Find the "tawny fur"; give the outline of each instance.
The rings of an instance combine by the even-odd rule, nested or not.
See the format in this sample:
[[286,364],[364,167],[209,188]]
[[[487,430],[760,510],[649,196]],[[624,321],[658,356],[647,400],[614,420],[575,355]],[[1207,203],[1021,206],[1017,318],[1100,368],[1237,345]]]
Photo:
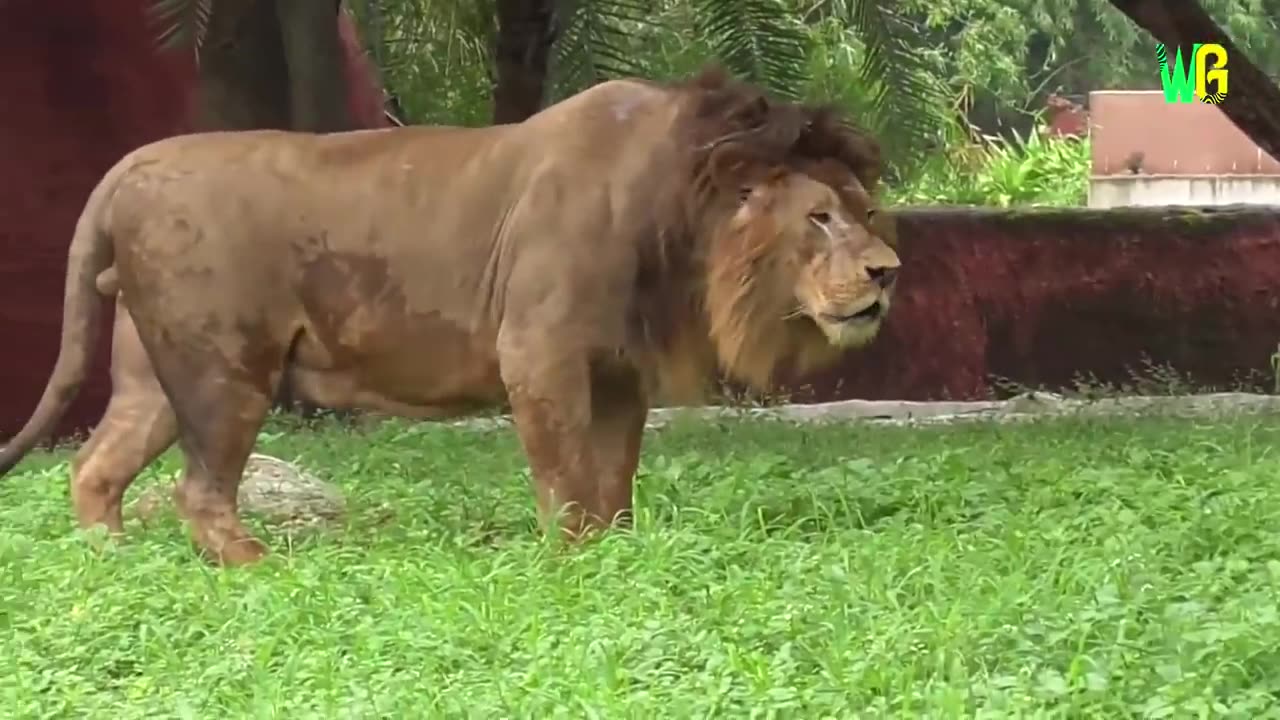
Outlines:
[[50,380],[28,424],[0,452],[2,474],[49,434],[86,376],[104,296],[116,299],[111,403],[73,464],[72,499],[80,523],[121,531],[120,499],[138,471],[181,436],[187,464],[175,495],[199,546],[223,564],[251,563],[267,551],[239,522],[234,489],[274,394],[287,379],[296,396],[324,406],[362,408],[413,418],[443,417],[508,403],[534,477],[539,509],[573,537],[628,516],[646,409],[662,398],[695,400],[717,371],[764,388],[783,366],[808,370],[874,338],[889,307],[899,262],[874,199],[880,168],[877,143],[827,109],[780,102],[713,69],[674,87],[634,79],[602,83],[515,125],[479,129],[416,127],[322,135],[270,131],[182,136],[138,148],[109,170],[87,201],[70,247],[61,348]]

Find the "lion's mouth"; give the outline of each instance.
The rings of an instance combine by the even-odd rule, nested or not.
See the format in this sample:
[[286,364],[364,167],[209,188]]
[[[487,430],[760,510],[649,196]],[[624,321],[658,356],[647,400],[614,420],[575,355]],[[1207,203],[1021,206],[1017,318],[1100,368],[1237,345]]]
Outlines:
[[839,314],[821,313],[822,318],[827,321],[834,324],[841,324],[870,321],[879,319],[883,312],[883,307],[881,301],[877,300],[861,310],[851,314],[837,315]]

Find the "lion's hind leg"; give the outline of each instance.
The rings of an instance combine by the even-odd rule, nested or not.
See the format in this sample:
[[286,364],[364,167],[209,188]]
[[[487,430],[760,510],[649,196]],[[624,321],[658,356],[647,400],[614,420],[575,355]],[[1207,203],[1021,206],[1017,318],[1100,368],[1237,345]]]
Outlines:
[[[250,535],[239,519],[237,497],[243,471],[270,408],[282,374],[287,349],[264,334],[254,338],[223,335],[215,340],[194,327],[172,322],[164,334],[147,332],[160,323],[140,323],[141,336],[147,344],[154,367],[177,418],[179,444],[184,456],[184,471],[173,492],[178,514],[186,520],[195,542],[209,558],[226,567],[253,563],[268,552],[265,545]],[[227,356],[220,347],[253,347],[252,354]]]
[[268,552],[266,546],[248,532],[239,518],[237,497],[243,471],[271,405],[272,394],[261,386],[238,378],[232,373],[206,370],[175,389],[174,399],[180,418],[180,442],[185,458],[184,474],[175,488],[175,500],[178,511],[187,520],[196,544],[212,559],[225,567],[254,563]]
[[72,461],[71,500],[80,526],[86,528],[100,524],[113,533],[123,533],[122,502],[126,490],[140,472],[174,442],[177,436],[177,422],[172,408],[155,375],[127,309],[118,303],[113,333],[111,374],[112,378],[112,394],[103,417]]
[[72,462],[71,499],[80,526],[86,528],[100,524],[113,533],[123,533],[122,504],[124,494],[140,472],[173,443],[177,436],[177,426],[173,411],[163,393],[158,391],[112,397],[104,416]]

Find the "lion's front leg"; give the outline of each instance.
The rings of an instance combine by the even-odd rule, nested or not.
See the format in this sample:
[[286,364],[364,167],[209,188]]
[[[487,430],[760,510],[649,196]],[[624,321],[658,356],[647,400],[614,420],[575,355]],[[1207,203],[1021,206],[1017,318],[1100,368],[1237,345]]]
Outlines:
[[642,440],[648,409],[647,398],[639,373],[631,368],[612,368],[606,371],[597,370],[592,379],[591,390],[592,401],[591,444],[600,472],[597,506],[601,517],[617,525],[628,526],[632,523],[633,483],[639,462]]
[[589,366],[586,358],[526,352],[517,357],[508,356],[502,363],[502,372],[517,432],[528,459],[544,524],[548,526],[555,520],[570,539],[578,539],[590,530],[605,526],[609,519],[600,517],[600,480],[592,440]]

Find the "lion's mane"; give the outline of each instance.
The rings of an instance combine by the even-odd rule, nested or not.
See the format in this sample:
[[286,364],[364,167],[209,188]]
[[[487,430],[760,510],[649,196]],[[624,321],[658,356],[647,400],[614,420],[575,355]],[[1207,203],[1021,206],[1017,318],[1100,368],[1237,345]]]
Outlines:
[[784,317],[772,288],[761,287],[761,272],[773,259],[778,232],[765,222],[732,231],[723,220],[735,209],[740,185],[786,171],[800,171],[828,184],[843,197],[848,192],[841,181],[843,173],[851,173],[869,194],[877,190],[882,168],[880,146],[868,133],[842,117],[834,107],[781,101],[769,97],[760,88],[733,79],[719,66],[710,66],[689,80],[674,86],[683,99],[672,140],[679,146],[682,166],[667,175],[655,198],[652,223],[640,237],[640,260],[631,318],[656,358],[658,383],[675,402],[699,402],[717,369],[757,387],[767,387],[783,363],[802,371],[830,359],[838,353],[810,322]]

